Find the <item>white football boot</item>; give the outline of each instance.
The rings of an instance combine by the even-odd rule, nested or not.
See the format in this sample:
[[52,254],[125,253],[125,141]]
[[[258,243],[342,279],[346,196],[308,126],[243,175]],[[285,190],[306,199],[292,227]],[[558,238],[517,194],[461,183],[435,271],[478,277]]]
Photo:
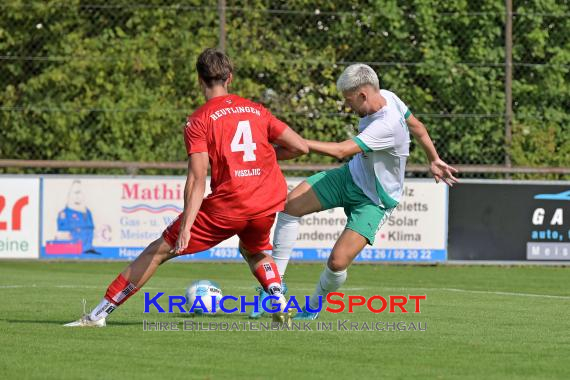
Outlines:
[[86,311],[86,300],[84,299],[82,300],[83,308],[83,316],[79,320],[62,325],[65,327],[106,327],[106,319],[102,318],[97,320],[91,320],[90,315]]
[[69,327],[105,327],[106,325],[106,319],[102,318],[98,320],[91,320],[88,314],[87,314],[83,316],[79,319],[79,320],[65,324],[62,326]]
[[275,306],[279,306],[280,311],[276,312],[272,314],[272,319],[273,323],[277,323],[281,325],[286,325],[291,327],[292,323],[291,321],[292,317],[292,310],[284,311],[287,304],[286,298],[280,293],[273,296],[277,296],[279,299],[272,304]]

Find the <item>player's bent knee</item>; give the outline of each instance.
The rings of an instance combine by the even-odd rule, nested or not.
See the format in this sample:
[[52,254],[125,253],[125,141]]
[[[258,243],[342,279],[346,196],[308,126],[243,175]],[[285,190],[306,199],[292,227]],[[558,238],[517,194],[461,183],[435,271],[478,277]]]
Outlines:
[[284,212],[289,215],[297,217],[301,217],[305,215],[307,213],[305,209],[307,207],[304,203],[302,198],[296,197],[298,198],[288,198],[284,209]]
[[335,258],[329,257],[329,259],[327,263],[327,265],[331,271],[336,272],[342,271],[348,268],[348,261],[345,260],[341,258]]
[[285,207],[284,212],[285,213],[292,216],[299,217],[304,216],[301,209],[295,203],[297,202],[290,202],[292,203],[287,203]]

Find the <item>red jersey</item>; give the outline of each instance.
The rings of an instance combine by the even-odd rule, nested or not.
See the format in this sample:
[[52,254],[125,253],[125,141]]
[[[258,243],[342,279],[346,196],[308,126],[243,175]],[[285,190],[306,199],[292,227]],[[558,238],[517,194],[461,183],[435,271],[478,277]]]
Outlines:
[[202,208],[205,212],[225,217],[234,220],[243,220],[261,217],[283,210],[287,193],[287,186],[277,162],[274,148],[271,143],[285,131],[287,125],[279,120],[261,105],[232,94],[211,98],[189,117],[185,129],[185,141],[188,154],[199,152],[208,152],[211,169],[211,193],[202,204]]

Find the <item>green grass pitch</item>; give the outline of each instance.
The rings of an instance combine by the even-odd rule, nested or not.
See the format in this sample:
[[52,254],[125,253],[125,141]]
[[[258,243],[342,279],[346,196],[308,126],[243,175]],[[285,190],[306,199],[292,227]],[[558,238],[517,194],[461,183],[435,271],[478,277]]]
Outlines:
[[[187,316],[143,312],[143,293],[163,291],[168,295],[183,295],[186,285],[196,279],[211,279],[220,283],[225,294],[252,296],[255,281],[244,264],[171,263],[164,265],[146,287],[113,314],[104,329],[70,329],[61,325],[80,316],[84,297],[92,308],[101,298],[108,284],[126,263],[26,262],[2,261],[0,265],[0,378],[5,379],[135,379],[189,378],[206,379],[495,379],[570,379],[570,306],[569,267],[413,266],[355,265],[350,270],[345,289],[346,294],[373,295],[427,294],[420,313],[372,314],[364,308],[358,308],[355,313],[332,314],[324,312],[319,320],[324,322],[348,319],[352,322],[421,322],[427,325],[427,331],[150,331],[143,331],[142,321],[177,322],[187,320]],[[299,296],[311,293],[323,265],[297,265],[293,262],[289,268],[287,280],[291,293]],[[195,321],[237,322],[248,321],[244,315],[222,315],[214,317],[195,317]]]

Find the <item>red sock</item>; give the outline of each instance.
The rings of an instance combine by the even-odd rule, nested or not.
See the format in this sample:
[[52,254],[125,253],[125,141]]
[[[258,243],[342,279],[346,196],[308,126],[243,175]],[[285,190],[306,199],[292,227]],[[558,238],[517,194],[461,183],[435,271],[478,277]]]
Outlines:
[[256,269],[254,274],[257,279],[264,289],[270,294],[274,294],[276,291],[280,293],[282,292],[281,282],[281,278],[278,271],[276,264],[274,262],[270,262],[259,265]]
[[139,290],[136,286],[124,278],[122,274],[119,274],[117,278],[110,284],[104,298],[116,305],[120,305],[133,295]]

